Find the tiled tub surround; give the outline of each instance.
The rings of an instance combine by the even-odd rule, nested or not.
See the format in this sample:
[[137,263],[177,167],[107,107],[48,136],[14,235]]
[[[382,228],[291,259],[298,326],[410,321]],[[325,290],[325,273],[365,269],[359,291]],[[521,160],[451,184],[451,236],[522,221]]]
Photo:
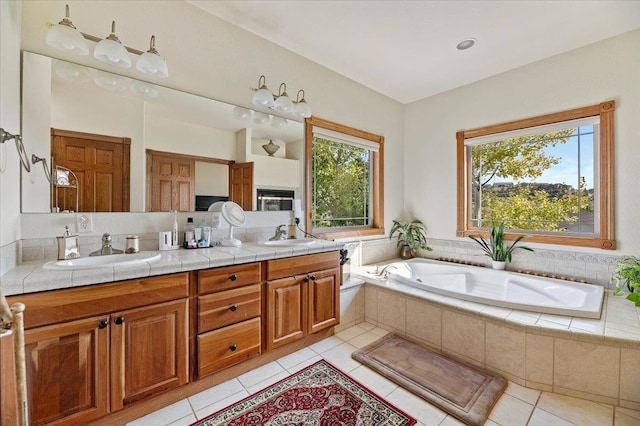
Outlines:
[[601,319],[593,320],[505,309],[434,294],[391,281],[373,279],[365,273],[371,266],[351,269],[351,278],[341,289],[341,323],[336,332],[365,321],[387,330],[393,330],[423,342],[429,346],[495,372],[520,385],[535,389],[554,392],[633,409],[640,410],[640,310],[622,297],[606,296]]

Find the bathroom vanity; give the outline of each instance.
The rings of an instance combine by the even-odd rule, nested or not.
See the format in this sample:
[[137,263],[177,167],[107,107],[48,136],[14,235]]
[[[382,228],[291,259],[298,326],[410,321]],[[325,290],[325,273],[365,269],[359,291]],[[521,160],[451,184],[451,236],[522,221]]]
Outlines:
[[8,298],[9,303],[23,302],[27,307],[24,315],[30,419],[31,424],[79,425],[98,420],[102,424],[122,423],[200,391],[333,334],[333,327],[339,323],[339,246],[334,243],[323,246],[323,251],[308,254],[287,250],[288,257],[276,258],[277,251],[272,251],[269,260],[259,260],[238,264],[231,264],[159,275],[152,275],[128,280],[15,295]]

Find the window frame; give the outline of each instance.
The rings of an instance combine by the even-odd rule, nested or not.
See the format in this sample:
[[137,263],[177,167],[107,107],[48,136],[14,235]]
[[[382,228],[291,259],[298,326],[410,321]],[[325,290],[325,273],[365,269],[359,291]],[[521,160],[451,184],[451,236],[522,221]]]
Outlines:
[[598,104],[504,123],[456,132],[457,146],[457,237],[467,237],[471,235],[481,235],[487,238],[489,231],[485,228],[471,226],[471,188],[470,147],[465,146],[464,140],[488,135],[594,116],[599,116],[599,158],[598,181],[600,194],[599,205],[599,234],[592,234],[587,236],[565,235],[559,232],[543,232],[530,234],[525,231],[509,230],[504,234],[507,239],[514,239],[521,235],[525,235],[528,242],[600,248],[608,250],[616,249],[614,206],[614,120],[615,100],[610,100]]
[[[305,231],[324,238],[330,239],[353,238],[380,235],[385,235],[384,220],[384,137],[313,116],[305,119]],[[344,228],[334,231],[313,232],[312,225],[312,170],[313,164],[312,151],[314,126],[338,132],[377,143],[379,147],[377,152],[371,152],[371,162],[372,166],[371,177],[371,202],[372,222],[371,226],[345,229]]]

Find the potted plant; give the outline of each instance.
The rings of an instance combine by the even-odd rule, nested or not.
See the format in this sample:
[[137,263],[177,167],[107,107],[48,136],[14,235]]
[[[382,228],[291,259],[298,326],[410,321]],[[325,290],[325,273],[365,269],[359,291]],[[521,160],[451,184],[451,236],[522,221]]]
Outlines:
[[522,246],[517,246],[520,240],[524,239],[524,235],[517,237],[511,245],[507,246],[504,239],[504,231],[505,223],[503,220],[498,226],[494,226],[491,228],[489,240],[487,241],[480,236],[468,236],[480,245],[486,256],[490,257],[492,261],[492,267],[495,269],[504,269],[506,262],[511,262],[512,258],[512,252],[517,249],[521,249],[534,252],[530,247]]
[[622,289],[624,284],[629,292],[626,298],[635,303],[636,306],[640,306],[640,259],[633,256],[628,256],[618,263],[612,278],[616,283],[613,293],[615,295],[622,295],[626,292]]
[[400,257],[403,259],[408,259],[416,255],[418,249],[430,251],[432,250],[426,243],[426,229],[423,223],[419,219],[414,219],[410,221],[402,220],[393,220],[393,225],[390,232],[390,238],[397,234],[397,247],[400,248]]

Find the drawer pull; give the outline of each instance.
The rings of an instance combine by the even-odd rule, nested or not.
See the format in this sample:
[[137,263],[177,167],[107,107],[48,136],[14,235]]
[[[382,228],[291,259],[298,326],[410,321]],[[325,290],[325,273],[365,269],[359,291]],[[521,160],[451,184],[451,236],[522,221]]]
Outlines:
[[237,345],[236,344],[232,344],[229,348],[229,350],[233,352],[237,349]]
[[231,310],[229,311],[235,312],[237,309],[238,308],[237,305],[233,304],[235,305],[232,305],[229,309]]
[[313,281],[317,280],[316,279],[316,276],[315,275],[311,275],[310,279]]
[[125,320],[124,317],[119,316],[119,317],[116,318],[114,322],[118,325],[122,325],[123,324]]
[[97,327],[100,329],[103,329],[107,327],[109,321],[107,320],[103,320],[99,322]]
[[230,280],[232,281],[236,281],[238,277],[237,274],[233,274],[230,276]]

